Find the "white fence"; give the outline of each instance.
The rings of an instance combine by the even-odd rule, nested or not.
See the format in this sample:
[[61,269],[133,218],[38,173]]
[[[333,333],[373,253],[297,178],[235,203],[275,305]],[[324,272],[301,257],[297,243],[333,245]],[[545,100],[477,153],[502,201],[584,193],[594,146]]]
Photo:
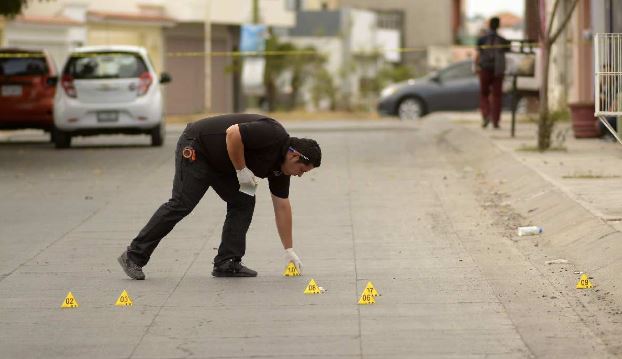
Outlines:
[[594,43],[595,71],[595,114],[600,120],[622,145],[620,137],[622,130],[622,124],[617,124],[617,132],[612,128],[606,118],[609,117],[618,117],[622,116],[622,34],[604,33],[596,34]]

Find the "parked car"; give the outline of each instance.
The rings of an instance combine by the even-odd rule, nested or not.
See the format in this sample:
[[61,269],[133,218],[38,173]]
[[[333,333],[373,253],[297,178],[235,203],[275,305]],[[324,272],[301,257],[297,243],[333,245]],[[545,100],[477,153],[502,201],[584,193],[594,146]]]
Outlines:
[[[397,116],[405,120],[418,118],[435,111],[458,111],[479,109],[479,81],[472,69],[472,60],[466,60],[451,65],[438,71],[417,79],[412,79],[391,85],[382,90],[377,107],[378,112],[382,115]],[[510,79],[506,76],[504,87],[504,106],[509,107],[511,100],[509,86]]]
[[15,48],[1,48],[0,56],[0,129],[24,129],[29,128],[42,129],[46,131],[51,131],[53,127],[53,105],[57,78],[55,65],[51,57],[44,51]]
[[80,48],[71,53],[65,63],[55,98],[54,117],[54,141],[57,148],[65,148],[71,146],[71,137],[114,133],[131,134],[150,134],[152,146],[162,146],[164,139],[164,103],[160,85],[171,81],[170,75],[164,73],[158,77],[144,48],[133,46],[93,46]]

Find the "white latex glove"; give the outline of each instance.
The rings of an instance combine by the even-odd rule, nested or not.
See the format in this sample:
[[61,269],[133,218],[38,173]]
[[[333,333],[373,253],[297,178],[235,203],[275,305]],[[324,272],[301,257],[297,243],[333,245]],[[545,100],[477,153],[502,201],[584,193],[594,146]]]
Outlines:
[[246,194],[250,196],[254,196],[255,194],[258,183],[258,181],[251,170],[246,167],[240,170],[236,170],[238,180],[240,187],[239,191]]
[[291,262],[296,266],[300,274],[302,274],[302,266],[303,266],[301,261],[297,254],[294,252],[293,248],[289,248],[284,251],[286,252],[285,256],[288,263]]

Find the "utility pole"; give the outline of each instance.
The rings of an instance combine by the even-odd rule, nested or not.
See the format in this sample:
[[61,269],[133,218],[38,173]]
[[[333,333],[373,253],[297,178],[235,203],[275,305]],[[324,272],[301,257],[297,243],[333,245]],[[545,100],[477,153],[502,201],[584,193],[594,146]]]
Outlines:
[[[252,0],[252,17],[251,22],[254,24],[260,24],[260,17],[259,0]],[[247,96],[247,98],[249,107],[253,108],[261,106],[260,102],[260,98],[256,95]],[[253,61],[261,57],[256,55],[245,59],[245,62]],[[243,66],[247,66],[245,63]]]
[[253,1],[252,14],[252,23],[254,24],[258,24],[260,21],[259,4],[259,0],[251,0]]
[[211,52],[211,0],[207,0],[204,4],[205,8],[204,31],[204,51],[206,55],[204,57],[204,83],[205,89],[204,94],[204,108],[206,112],[212,111],[212,78],[211,63],[212,65]]

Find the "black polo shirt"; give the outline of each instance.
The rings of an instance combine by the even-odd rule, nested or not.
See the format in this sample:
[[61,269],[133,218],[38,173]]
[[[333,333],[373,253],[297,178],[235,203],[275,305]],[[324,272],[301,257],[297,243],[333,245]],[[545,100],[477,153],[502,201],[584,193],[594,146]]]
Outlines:
[[274,195],[281,198],[288,198],[290,180],[290,176],[281,174],[280,170],[289,146],[289,135],[280,123],[273,119],[265,116],[253,114],[229,114],[202,119],[192,124],[186,132],[196,140],[196,149],[199,154],[199,159],[205,159],[213,171],[223,174],[232,174],[235,180],[235,169],[229,157],[226,147],[226,129],[238,123],[244,148],[244,153],[246,165],[257,177],[268,178],[270,191]]

